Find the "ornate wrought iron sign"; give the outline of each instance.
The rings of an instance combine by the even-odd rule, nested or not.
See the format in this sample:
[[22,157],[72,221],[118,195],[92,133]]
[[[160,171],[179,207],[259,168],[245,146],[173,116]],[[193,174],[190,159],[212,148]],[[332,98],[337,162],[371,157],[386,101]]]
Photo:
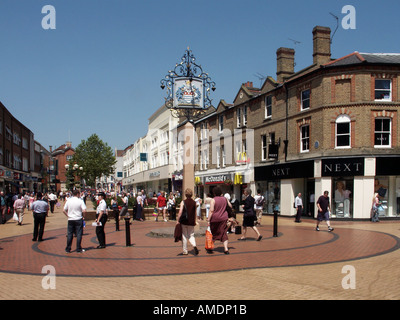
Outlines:
[[170,109],[175,117],[185,117],[191,120],[201,117],[205,111],[212,107],[212,101],[210,98],[211,91],[215,91],[215,82],[211,80],[208,74],[204,72],[201,66],[196,63],[196,59],[191,51],[188,47],[180,61],[182,62],[176,64],[174,70],[169,70],[167,75],[160,81],[162,89],[167,89],[167,95],[165,103],[166,107]]

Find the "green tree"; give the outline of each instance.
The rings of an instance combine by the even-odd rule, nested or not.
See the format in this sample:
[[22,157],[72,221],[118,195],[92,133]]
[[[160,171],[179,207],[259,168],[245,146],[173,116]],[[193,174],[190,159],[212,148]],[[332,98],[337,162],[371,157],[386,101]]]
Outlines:
[[108,176],[114,173],[114,167],[116,160],[112,148],[102,141],[97,134],[93,134],[86,140],[82,140],[80,144],[75,149],[75,154],[71,162],[74,163],[78,163],[83,169],[82,178],[85,179],[86,184],[92,187],[96,187],[95,184],[96,178],[99,178],[103,175]]

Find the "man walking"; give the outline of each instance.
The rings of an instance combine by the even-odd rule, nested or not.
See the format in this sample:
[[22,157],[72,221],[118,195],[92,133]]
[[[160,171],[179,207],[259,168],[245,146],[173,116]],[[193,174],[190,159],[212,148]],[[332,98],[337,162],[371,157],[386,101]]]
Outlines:
[[32,213],[33,211],[34,224],[34,228],[33,237],[32,241],[43,241],[43,237],[45,224],[47,215],[48,215],[49,207],[48,203],[42,199],[42,193],[38,191],[36,198],[37,200],[32,203],[31,207]]
[[295,199],[295,207],[297,211],[297,212],[295,220],[296,223],[300,223],[301,222],[300,218],[301,219],[303,209],[303,205],[301,195],[301,193],[298,193],[297,197]]
[[64,207],[63,212],[68,218],[68,226],[67,245],[65,251],[70,254],[71,250],[72,243],[73,235],[76,234],[77,240],[77,252],[84,252],[85,250],[81,248],[81,243],[83,231],[83,224],[84,216],[86,213],[86,206],[83,200],[79,198],[80,194],[79,190],[73,190],[73,197],[66,202]]
[[318,211],[317,222],[316,231],[320,231],[319,226],[320,222],[324,220],[326,221],[328,227],[328,231],[332,232],[335,229],[330,226],[329,217],[330,211],[330,207],[329,192],[324,190],[324,194],[320,196],[317,202]]
[[52,191],[49,195],[50,209],[51,213],[54,213],[54,207],[57,202],[57,197]]

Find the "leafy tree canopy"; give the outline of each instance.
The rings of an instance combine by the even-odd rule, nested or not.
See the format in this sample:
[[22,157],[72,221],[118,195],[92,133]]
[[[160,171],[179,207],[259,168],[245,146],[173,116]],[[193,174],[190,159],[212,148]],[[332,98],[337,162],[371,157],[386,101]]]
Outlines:
[[83,167],[83,172],[82,176],[85,180],[86,184],[92,187],[96,187],[95,184],[96,178],[99,178],[103,175],[107,176],[113,174],[116,161],[112,148],[102,141],[97,134],[93,134],[86,140],[82,140],[80,144],[75,149],[75,153],[71,162],[79,164],[79,166]]

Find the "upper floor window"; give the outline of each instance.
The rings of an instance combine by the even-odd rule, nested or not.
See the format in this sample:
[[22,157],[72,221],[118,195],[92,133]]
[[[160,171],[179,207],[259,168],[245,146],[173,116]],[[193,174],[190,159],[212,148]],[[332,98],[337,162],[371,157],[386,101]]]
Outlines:
[[267,161],[268,151],[267,135],[262,135],[261,138],[261,160],[265,161],[266,159]]
[[375,82],[375,100],[380,101],[392,101],[392,81],[387,79],[376,79]]
[[391,147],[391,119],[389,118],[376,118],[375,121],[374,146],[377,147]]
[[309,109],[310,105],[310,89],[306,89],[308,90],[303,90],[301,93],[301,110],[304,110]]
[[243,107],[237,108],[237,114],[236,112],[237,118],[237,127],[246,126],[247,124],[247,106],[245,106]]
[[265,101],[265,118],[271,118],[272,114],[272,96],[270,95],[271,96],[266,96]]
[[351,146],[351,124],[349,116],[345,115],[340,115],[336,120],[336,129],[335,140],[336,142],[335,147],[338,148],[350,148]]
[[24,149],[29,149],[28,143],[28,139],[24,137],[22,139],[22,145]]
[[221,134],[224,128],[224,120],[223,115],[220,115],[219,118],[219,131]]
[[247,124],[247,106],[244,106],[243,109],[243,126],[246,126]]
[[200,125],[200,138],[201,140],[209,138],[208,137],[207,122],[202,122]]
[[308,152],[310,149],[310,134],[309,130],[310,126],[309,125],[305,125],[300,128],[300,135],[301,133],[300,140],[300,151],[303,152]]

